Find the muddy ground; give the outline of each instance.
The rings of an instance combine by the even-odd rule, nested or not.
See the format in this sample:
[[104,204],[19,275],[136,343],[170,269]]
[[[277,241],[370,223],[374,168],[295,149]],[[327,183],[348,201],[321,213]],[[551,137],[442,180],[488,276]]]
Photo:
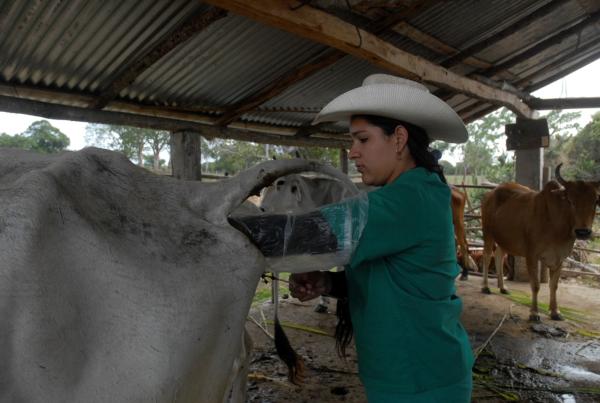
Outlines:
[[[566,318],[563,322],[551,321],[546,313],[542,313],[542,324],[533,324],[528,321],[529,309],[526,305],[530,292],[528,283],[506,282],[512,293],[508,296],[499,294],[497,289],[492,288],[493,295],[484,295],[480,292],[481,278],[472,275],[467,282],[457,281],[458,293],[464,300],[463,322],[469,334],[472,346],[476,352],[483,346],[475,365],[473,402],[500,402],[509,401],[532,402],[600,402],[600,287],[597,282],[573,278],[560,280],[558,302]],[[333,402],[367,402],[358,377],[354,348],[350,348],[347,360],[343,361],[337,357],[332,336],[335,325],[334,305],[330,306],[330,312],[320,314],[313,311],[315,303],[302,303],[292,298],[281,300],[279,313],[291,343],[304,359],[306,366],[304,383],[299,387],[287,381],[287,369],[276,356],[273,343],[256,324],[249,320],[246,325],[254,342],[249,380],[249,402],[275,403],[294,402],[324,403]],[[254,305],[250,315],[259,323],[272,320],[272,303],[267,302]],[[548,286],[543,283],[539,301],[547,307],[548,299]],[[288,326],[300,326],[306,329],[297,329]],[[485,344],[496,329],[496,334]]]

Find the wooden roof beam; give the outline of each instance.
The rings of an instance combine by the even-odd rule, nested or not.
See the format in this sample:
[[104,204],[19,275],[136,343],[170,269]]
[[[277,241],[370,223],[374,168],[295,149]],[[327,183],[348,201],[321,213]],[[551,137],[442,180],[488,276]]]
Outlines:
[[565,98],[545,99],[534,97],[527,101],[529,105],[538,110],[569,109],[592,108],[600,108],[600,97],[583,97]]
[[294,10],[290,8],[288,3],[275,0],[209,0],[209,2],[233,12],[286,31],[330,46],[357,57],[368,61],[395,74],[465,94],[492,103],[508,107],[520,116],[531,117],[534,111],[513,94],[486,85],[459,75],[400,49],[380,39],[376,36],[319,10],[306,6]]
[[14,113],[29,114],[50,119],[62,119],[107,124],[133,126],[158,130],[177,131],[185,130],[198,132],[203,136],[210,138],[223,138],[267,144],[290,145],[302,146],[339,148],[348,147],[350,143],[349,139],[345,140],[329,138],[299,138],[293,136],[294,129],[281,128],[290,134],[283,135],[276,133],[278,128],[266,127],[259,128],[255,125],[238,124],[234,127],[225,128],[214,125],[192,121],[123,112],[100,110],[42,102],[19,98],[0,96],[0,111]]
[[195,35],[204,30],[213,23],[225,17],[228,13],[224,10],[216,7],[210,7],[209,9],[199,14],[195,14],[178,27],[153,48],[140,58],[132,62],[128,68],[117,76],[100,94],[91,106],[96,109],[102,109],[112,100],[118,97],[119,93],[134,82],[136,78],[165,55],[172,50]]
[[[344,52],[330,48],[314,61],[299,67],[279,77],[268,85],[242,100],[230,106],[220,118],[218,124],[222,126],[226,126],[237,119],[246,112],[253,110],[270,99],[282,93],[293,85],[334,64],[348,54]],[[408,19],[422,12],[426,9],[441,1],[439,0],[428,0],[418,3],[404,11],[395,13],[380,20],[374,21],[365,27],[368,31],[376,34],[382,32],[396,24],[403,19]]]
[[[443,55],[450,56],[459,52],[458,50],[436,38],[420,30],[404,21],[402,21],[393,28],[394,31],[435,52],[438,54]],[[489,68],[493,66],[489,63],[474,57],[469,56],[464,58],[464,64],[481,69]]]
[[458,52],[456,54],[440,63],[440,65],[446,68],[449,68],[458,64],[470,57],[491,46],[524,28],[530,25],[536,21],[550,14],[565,4],[569,2],[569,0],[554,0],[536,10],[532,13],[521,19],[515,23],[483,40],[473,44]]

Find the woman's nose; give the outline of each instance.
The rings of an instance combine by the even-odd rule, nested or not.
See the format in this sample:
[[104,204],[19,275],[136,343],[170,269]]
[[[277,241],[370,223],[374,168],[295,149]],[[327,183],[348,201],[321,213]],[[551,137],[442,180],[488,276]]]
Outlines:
[[352,146],[349,151],[348,156],[349,159],[352,160],[358,158],[359,155],[357,150],[356,150],[354,146]]

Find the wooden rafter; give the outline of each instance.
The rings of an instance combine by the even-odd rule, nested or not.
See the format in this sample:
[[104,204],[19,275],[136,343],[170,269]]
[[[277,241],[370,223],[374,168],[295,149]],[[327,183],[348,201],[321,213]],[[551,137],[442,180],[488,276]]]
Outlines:
[[597,52],[579,61],[565,69],[555,74],[550,77],[535,84],[526,88],[527,92],[532,92],[538,89],[542,88],[551,83],[575,71],[576,71],[590,63],[591,63],[600,58],[600,52]]
[[[456,54],[458,50],[431,35],[430,35],[403,21],[397,24],[392,30],[433,51],[441,55],[451,55]],[[489,63],[470,56],[465,58],[464,59],[464,64],[481,69],[486,69],[493,66]]]
[[491,105],[484,109],[473,113],[470,115],[463,118],[466,124],[470,123],[487,115],[488,114],[493,112],[499,108],[495,105]]
[[502,71],[512,67],[533,57],[553,46],[560,43],[564,40],[578,34],[584,29],[597,23],[600,19],[600,11],[598,11],[585,17],[577,23],[548,37],[534,46],[528,49],[489,69],[487,69],[479,73],[490,78]]
[[547,64],[526,76],[521,75],[520,79],[514,84],[516,87],[521,88],[530,86],[532,81],[537,77],[540,77],[547,73],[555,71],[570,61],[576,59],[578,55],[587,58],[590,54],[594,54],[600,52],[600,43],[594,40],[592,40],[587,43],[580,46],[564,54],[560,55],[554,60],[549,60]]
[[[349,142],[347,136],[319,132],[310,138],[294,138],[297,129],[292,127],[276,127],[258,124],[235,123],[226,128],[218,127],[214,118],[193,113],[169,111],[158,107],[150,107],[122,101],[112,101],[102,111],[74,105],[87,105],[93,96],[65,94],[56,91],[40,90],[4,85],[0,85],[0,111],[35,115],[51,119],[62,119],[106,124],[123,125],[169,131],[192,130],[198,132],[207,137],[225,138],[269,144],[325,147],[338,148],[346,146]],[[42,102],[38,99],[52,100],[52,103],[46,101]]]
[[[563,60],[562,62],[558,63],[549,70],[554,73],[549,77],[534,84],[526,85],[529,82],[539,77],[543,77],[549,71],[545,68],[529,76],[521,82],[519,82],[519,86],[525,87],[527,91],[532,92],[547,85],[560,78],[575,71],[584,66],[600,58],[600,49],[596,49],[596,50],[587,54],[584,58],[574,62],[574,64],[570,64],[567,60]],[[559,66],[563,66],[566,65],[570,65],[568,68],[560,70],[556,68]],[[556,71],[559,71],[557,75]]]
[[[280,94],[293,85],[326,68],[334,64],[348,54],[345,52],[333,49],[329,49],[314,61],[298,67],[274,80],[270,84],[251,95],[229,107],[219,120],[219,125],[225,126],[236,120],[245,113],[256,108],[270,99]],[[441,0],[428,0],[423,2],[419,2],[402,12],[395,13],[373,22],[365,27],[368,31],[376,34],[382,32],[396,24],[401,20],[408,19],[430,7]]]
[[115,99],[122,90],[132,84],[138,76],[169,52],[198,33],[204,30],[213,23],[225,17],[228,13],[224,10],[216,7],[210,7],[209,9],[199,14],[194,15],[186,21],[174,31],[160,41],[155,47],[138,59],[132,62],[126,70],[119,74],[100,94],[96,100],[92,104],[93,108],[100,109],[104,108],[111,100]]
[[555,11],[560,7],[569,2],[569,0],[554,0],[536,10],[532,13],[523,18],[506,28],[481,41],[475,43],[457,53],[440,63],[444,68],[449,68],[455,65],[504,39]]
[[380,67],[407,78],[423,81],[439,87],[445,88],[496,104],[506,106],[520,116],[529,117],[533,116],[533,111],[515,95],[461,76],[421,58],[404,51],[380,39],[376,36],[328,14],[308,6],[292,10],[287,3],[275,0],[209,0],[209,2],[236,13],[338,49],[359,58],[367,60]]
[[236,103],[228,108],[223,115],[219,118],[218,123],[221,126],[225,126],[234,121],[246,112],[254,109],[268,100],[278,95],[294,84],[323,69],[333,64],[347,55],[341,52],[333,50],[327,50],[325,54],[313,62],[306,64],[291,71],[280,77],[272,82],[266,87],[260,90],[256,93]]
[[567,109],[594,108],[600,108],[600,97],[590,97],[568,98],[547,99],[535,98],[528,100],[528,104],[537,110]]
[[[495,75],[502,71],[514,66],[535,56],[549,48],[578,33],[587,27],[600,21],[600,11],[598,11],[584,18],[578,23],[555,34],[540,42],[536,45],[528,49],[489,69],[473,72],[469,74],[471,78],[476,75],[484,76],[491,79]],[[443,89],[435,92],[435,95],[444,100],[451,98],[454,94],[452,90]]]
[[490,107],[490,104],[474,101],[476,102],[471,103],[470,105],[463,108],[458,112],[459,116],[465,121],[469,120],[469,117],[479,112],[485,107],[486,109]]

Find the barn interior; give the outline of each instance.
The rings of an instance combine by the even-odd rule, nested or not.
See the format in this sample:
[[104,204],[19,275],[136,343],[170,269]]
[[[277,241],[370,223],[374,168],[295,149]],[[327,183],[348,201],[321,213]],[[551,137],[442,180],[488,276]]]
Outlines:
[[[347,161],[347,127],[337,124],[310,125],[317,112],[334,97],[357,86],[371,73],[388,73],[419,81],[451,106],[466,124],[502,107],[512,110],[523,123],[538,119],[541,110],[600,107],[600,97],[541,99],[530,94],[600,58],[600,3],[596,0],[509,0],[505,1],[375,0],[251,0],[106,2],[97,0],[70,0],[60,1],[8,0],[0,3],[0,111],[29,114],[47,118],[133,126],[170,131],[174,177],[200,180],[200,138],[223,138],[267,144],[339,148],[341,161]],[[561,305],[573,314],[557,324],[544,317],[538,328],[527,322],[527,282],[511,282],[512,296],[493,295],[481,297],[478,277],[456,284],[464,302],[464,321],[474,349],[479,353],[474,401],[525,401],[590,402],[600,400],[600,301],[597,276],[587,274],[561,280]],[[330,334],[335,322],[334,314],[313,314],[312,305],[284,300],[281,317],[288,322],[322,330],[326,335],[290,329],[290,339],[309,360],[309,375],[304,389],[287,384],[259,327],[248,321],[257,343],[249,386],[251,401],[286,401],[363,402],[352,354],[346,361],[337,359]],[[517,181],[538,189],[543,181],[542,145],[523,141],[524,147],[515,150]],[[250,314],[260,322],[261,311],[267,315],[273,307],[259,303]],[[547,301],[547,285],[542,285],[541,301]],[[275,367],[277,376],[265,375]],[[530,136],[522,130],[517,136]]]

